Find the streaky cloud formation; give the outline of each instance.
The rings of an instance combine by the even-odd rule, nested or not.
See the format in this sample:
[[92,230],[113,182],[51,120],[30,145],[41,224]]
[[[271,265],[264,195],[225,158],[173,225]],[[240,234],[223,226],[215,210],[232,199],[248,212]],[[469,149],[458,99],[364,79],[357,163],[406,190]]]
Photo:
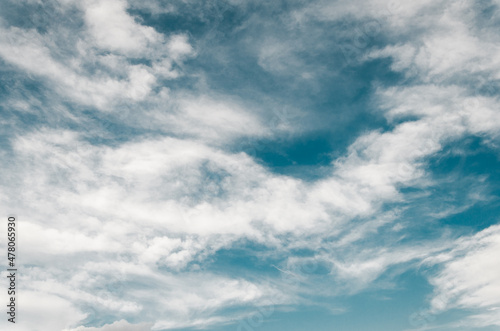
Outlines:
[[[0,93],[2,156],[0,207],[19,219],[19,330],[252,330],[428,330],[492,330],[500,325],[498,249],[500,241],[498,223],[500,113],[498,109],[499,49],[499,4],[495,1],[442,1],[390,2],[374,0],[340,1],[199,1],[53,0],[45,2],[7,0],[0,16]],[[12,327],[4,317],[1,328]]]

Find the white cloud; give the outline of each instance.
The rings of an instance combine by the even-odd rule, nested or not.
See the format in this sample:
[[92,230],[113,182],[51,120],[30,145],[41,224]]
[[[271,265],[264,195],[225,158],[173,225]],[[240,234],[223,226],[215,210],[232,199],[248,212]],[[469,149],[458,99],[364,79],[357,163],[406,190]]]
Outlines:
[[[1,27],[0,50],[0,57],[28,73],[33,74],[44,80],[48,80],[50,84],[63,98],[70,97],[77,103],[94,106],[102,110],[111,110],[121,102],[137,102],[149,96],[160,78],[174,79],[182,75],[180,70],[173,67],[173,62],[180,64],[183,59],[195,54],[185,35],[177,34],[166,36],[156,31],[151,27],[137,23],[134,18],[127,13],[127,2],[119,0],[107,1],[88,1],[81,2],[66,1],[61,9],[61,15],[75,15],[75,9],[83,13],[87,30],[76,24],[64,26],[60,25],[49,33],[42,34],[33,29],[24,29],[16,27]],[[151,65],[131,64],[130,60],[143,59],[151,62]],[[68,49],[61,52],[61,43]],[[73,36],[71,41],[67,40],[69,35]]]
[[[450,252],[438,257],[435,261],[439,261],[440,271],[429,279],[435,289],[430,302],[431,312],[437,313],[454,308],[466,309],[473,311],[470,317],[462,322],[470,326],[478,327],[492,325],[500,326],[500,317],[497,310],[500,305],[500,268],[497,262],[497,256],[500,249],[500,226],[494,225],[472,236],[461,238],[455,243],[455,248]],[[433,259],[428,261],[433,264]]]
[[[489,80],[497,78],[499,74],[500,60],[497,35],[491,26],[479,27],[471,16],[477,17],[479,9],[474,2],[459,1],[461,2],[446,2],[437,10],[432,11],[435,5],[425,5],[419,1],[419,5],[426,7],[426,16],[434,18],[422,20],[422,16],[411,16],[405,18],[405,27],[398,28],[397,42],[386,46],[381,49],[370,51],[368,57],[393,57],[392,69],[396,71],[413,71],[419,74],[415,78],[426,83],[444,83],[451,86],[460,82],[478,84],[473,78],[479,78]],[[400,10],[396,14],[387,17],[387,21],[393,23],[393,19],[400,19]],[[419,26],[418,30],[413,28]]]
[[142,55],[149,45],[162,41],[162,35],[157,32],[151,27],[138,24],[134,20],[126,11],[127,7],[127,2],[123,0],[101,1],[89,0],[82,3],[85,14],[85,21],[90,31],[98,46],[105,49],[131,55]]
[[[436,151],[439,147],[438,139],[429,144],[422,136],[432,137],[424,121],[398,127],[394,132],[371,134],[358,140],[347,157],[337,162],[330,178],[311,184],[295,179],[271,174],[244,154],[229,154],[195,141],[166,138],[127,143],[114,148],[93,146],[73,132],[44,131],[18,138],[14,145],[16,157],[35,162],[17,170],[29,184],[19,198],[37,204],[27,208],[18,203],[19,209],[30,210],[35,206],[38,213],[25,215],[32,221],[25,223],[26,238],[34,243],[26,248],[26,261],[40,266],[58,256],[104,252],[130,258],[122,277],[134,279],[131,269],[137,263],[151,269],[149,277],[157,278],[157,266],[185,273],[189,263],[200,263],[208,255],[242,237],[247,237],[279,247],[287,244],[276,238],[284,234],[300,237],[306,234],[322,237],[325,233],[338,236],[352,217],[368,217],[377,211],[381,202],[398,199],[397,186],[419,178],[419,172],[398,172],[401,163],[418,170],[417,160]],[[410,248],[406,252],[396,255],[383,251],[353,255],[351,265],[336,261],[334,256],[323,256],[335,262],[339,281],[348,281],[350,290],[361,290],[372,282],[391,265],[421,258],[430,251]],[[184,311],[183,326],[199,323],[190,313],[207,305],[208,296],[200,296],[173,305]],[[255,285],[244,285],[244,290],[235,285],[233,293],[236,297],[221,298],[213,308],[247,302],[244,298],[258,289]],[[101,301],[101,305],[113,311],[140,309],[142,293],[120,301]],[[182,293],[163,293],[161,297],[183,297]],[[51,244],[43,248],[35,233]],[[406,153],[409,145],[417,148],[417,153]],[[210,173],[218,175],[210,182],[205,181]],[[359,177],[371,169],[372,177]],[[206,310],[207,321],[215,321]],[[387,222],[372,227],[371,233]],[[71,299],[86,297],[77,293]],[[384,149],[387,144],[395,147],[390,150]],[[210,282],[206,288],[218,287]],[[200,280],[188,279],[191,284]],[[57,288],[57,281],[49,288]],[[161,307],[171,307],[164,302]],[[168,308],[164,313],[173,314]],[[172,278],[167,282],[178,281]]]
[[427,15],[441,8],[444,1],[433,1],[427,0],[415,2],[386,1],[380,0],[362,0],[352,1],[344,0],[333,3],[328,1],[316,1],[304,7],[294,11],[292,15],[298,23],[308,20],[319,21],[339,21],[348,16],[352,17],[359,20],[377,20],[381,23],[389,23],[391,28],[405,31],[413,29],[415,22],[412,20],[417,17],[420,24],[424,25],[428,23]]
[[56,60],[51,54],[51,50],[45,45],[51,41],[34,31],[24,31],[18,28],[2,29],[1,48],[0,54],[5,60],[18,66],[28,72],[48,79],[58,92],[70,96],[76,101],[86,105],[92,105],[105,109],[118,99],[137,101],[142,99],[149,94],[151,89],[155,82],[155,78],[144,65],[128,65],[123,72],[125,79],[115,79],[105,74],[92,75],[80,72]]
[[[57,295],[48,294],[38,290],[29,290],[21,284],[26,279],[23,274],[21,279],[17,278],[17,285],[22,287],[16,295],[17,305],[17,312],[15,328],[21,331],[38,331],[61,330],[75,325],[85,318],[85,314],[78,309],[72,301],[63,298]],[[12,328],[13,324],[7,321],[7,318],[2,318],[0,322],[0,327],[6,330]],[[3,302],[7,302],[8,298],[7,295],[2,295]],[[6,277],[5,272],[2,272],[2,278]]]
[[150,331],[153,325],[152,323],[147,323],[131,324],[124,320],[120,320],[113,323],[104,325],[101,327],[87,327],[81,326],[74,329],[68,330],[63,331]]
[[[16,175],[23,180],[10,185],[20,193],[1,200],[2,208],[15,208],[24,212],[24,262],[36,266],[27,271],[27,286],[43,291],[43,296],[64,309],[65,318],[51,323],[55,329],[74,327],[86,316],[75,307],[94,305],[118,319],[128,314],[138,320],[141,313],[151,310],[150,324],[132,325],[122,320],[98,330],[197,327],[228,322],[232,317],[221,314],[226,307],[244,307],[273,298],[279,304],[297,303],[300,290],[263,279],[260,283],[229,276],[217,276],[203,270],[203,263],[220,248],[228,247],[244,237],[267,245],[275,256],[292,264],[302,260],[283,257],[291,248],[324,248],[325,252],[316,256],[328,265],[331,278],[342,285],[337,293],[363,291],[393,265],[407,265],[447,248],[449,242],[401,245],[397,241],[404,230],[393,213],[380,217],[384,203],[405,201],[400,187],[433,185],[426,176],[425,158],[438,153],[443,145],[471,133],[496,138],[500,126],[495,97],[478,95],[466,84],[460,85],[452,79],[487,70],[496,76],[496,48],[478,60],[479,49],[493,45],[470,33],[455,7],[434,14],[442,18],[435,24],[428,20],[419,21],[417,13],[432,11],[429,2],[404,3],[386,15],[389,28],[410,21],[403,35],[414,26],[425,27],[425,33],[404,42],[398,37],[393,45],[372,52],[365,59],[392,56],[393,70],[406,72],[416,65],[418,85],[376,89],[376,98],[387,119],[395,126],[392,130],[367,132],[356,139],[345,155],[329,166],[329,176],[311,183],[296,178],[275,174],[244,153],[230,153],[224,145],[241,137],[273,137],[281,128],[265,124],[260,110],[251,110],[227,97],[205,93],[153,91],[159,79],[179,77],[178,64],[188,56],[197,54],[185,34],[163,35],[139,23],[127,13],[126,1],[95,2],[89,1],[82,4],[87,29],[76,33],[78,54],[64,60],[54,54],[51,36],[17,28],[2,28],[0,36],[0,57],[24,71],[46,78],[61,95],[73,98],[77,104],[91,105],[110,112],[120,112],[123,102],[135,111],[124,123],[136,127],[158,129],[168,137],[150,136],[110,146],[88,143],[89,134],[60,129],[32,131],[12,138],[12,164],[6,165],[4,176]],[[490,322],[478,315],[484,323],[499,323],[493,317],[498,297],[493,253],[497,248],[495,227],[459,244],[457,249],[445,256],[434,257],[444,263],[444,270],[433,279],[437,298],[432,303],[434,309],[485,307]],[[378,1],[313,5],[294,15],[322,20],[335,20],[348,13],[362,19],[387,8]],[[260,51],[260,66],[277,74],[298,65],[287,43],[268,42]],[[380,242],[360,242],[388,228],[389,243],[399,249],[380,247]],[[132,65],[128,61],[135,56],[151,61],[152,65]],[[86,61],[95,60],[99,69],[96,74],[85,70]],[[478,277],[473,276],[486,267],[488,271]],[[468,272],[458,273],[467,266],[473,266]],[[412,116],[413,121],[397,122]],[[279,59],[289,56],[285,65]],[[462,50],[450,56],[450,50]],[[75,331],[94,329],[79,327]],[[439,27],[439,34],[431,29]]]
[[219,141],[226,142],[231,139],[240,136],[245,136],[254,137],[265,136],[270,134],[265,125],[259,117],[235,102],[228,100],[214,98],[204,95],[199,96],[189,95],[178,95],[177,106],[178,112],[164,119],[161,123],[165,123],[171,130],[201,138],[205,141]]
[[191,54],[192,54],[193,50],[192,46],[190,45],[188,41],[188,37],[185,35],[173,35],[168,42],[168,49],[171,56],[175,60]]

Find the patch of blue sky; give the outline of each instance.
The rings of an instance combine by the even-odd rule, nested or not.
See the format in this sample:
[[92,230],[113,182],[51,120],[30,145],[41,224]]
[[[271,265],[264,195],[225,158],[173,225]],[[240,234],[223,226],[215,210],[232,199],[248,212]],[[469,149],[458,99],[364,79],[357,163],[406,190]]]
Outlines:
[[353,330],[403,330],[423,326],[416,323],[428,323],[436,319],[430,316],[424,316],[420,319],[415,319],[413,314],[422,311],[421,303],[432,288],[424,280],[412,271],[408,271],[399,278],[399,285],[395,288],[373,290],[353,295],[338,297],[334,299],[326,297],[314,297],[310,300],[315,303],[311,306],[305,305],[292,312],[284,311],[278,307],[274,307],[274,311],[268,315],[263,308],[254,307],[254,312],[248,317],[240,320],[234,325],[230,325],[207,329],[212,331],[247,330],[292,330],[297,331],[312,328],[323,331],[332,330],[344,331]]

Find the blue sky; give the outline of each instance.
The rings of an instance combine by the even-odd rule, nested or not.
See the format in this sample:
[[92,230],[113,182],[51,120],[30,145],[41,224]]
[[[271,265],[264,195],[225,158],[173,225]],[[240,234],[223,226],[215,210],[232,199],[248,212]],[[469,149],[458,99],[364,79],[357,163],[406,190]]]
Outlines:
[[497,330],[500,326],[500,139],[499,94],[500,90],[499,1],[437,1],[395,2],[375,0],[315,1],[75,0],[3,0],[0,13],[0,155],[2,159],[0,205],[5,214],[19,218],[19,317],[15,328],[2,318],[1,329],[87,331],[209,330],[213,331],[350,330]]

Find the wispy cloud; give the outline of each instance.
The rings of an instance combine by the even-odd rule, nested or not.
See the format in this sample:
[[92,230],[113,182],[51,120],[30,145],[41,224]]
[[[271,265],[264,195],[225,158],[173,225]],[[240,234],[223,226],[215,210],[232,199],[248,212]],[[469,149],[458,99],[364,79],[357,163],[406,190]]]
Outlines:
[[[2,167],[3,192],[0,206],[20,214],[23,257],[22,290],[28,318],[23,330],[31,330],[42,323],[52,330],[154,330],[219,326],[249,316],[253,307],[315,305],[311,297],[344,297],[386,287],[407,270],[425,263],[437,269],[425,275],[434,289],[428,312],[435,314],[458,308],[478,311],[457,321],[475,327],[499,325],[495,257],[498,244],[496,224],[473,235],[436,222],[495,200],[488,175],[457,169],[464,180],[449,189],[469,191],[458,201],[450,197],[443,209],[435,190],[445,182],[433,177],[432,158],[445,155],[444,148],[474,136],[493,153],[497,153],[500,118],[497,109],[498,43],[495,25],[479,24],[480,9],[473,3],[429,2],[390,4],[378,1],[294,2],[287,6],[250,1],[222,3],[212,11],[200,13],[197,1],[147,2],[110,1],[54,1],[58,15],[74,18],[28,28],[5,17],[0,25],[0,55],[3,67],[19,84],[1,91],[2,123],[13,131],[2,135],[1,156],[10,161]],[[315,181],[278,173],[261,150],[245,151],[240,145],[290,145],[307,134],[335,136],[337,127],[347,145],[334,151]],[[216,272],[221,252],[246,241],[263,248],[257,257],[248,246],[243,248],[252,270],[251,257],[259,261],[251,272],[239,275],[236,265]],[[347,91],[351,94],[330,99],[331,91]],[[426,226],[432,227],[433,235],[419,236]],[[343,125],[363,121],[350,132]],[[59,309],[40,310],[38,303]]]

